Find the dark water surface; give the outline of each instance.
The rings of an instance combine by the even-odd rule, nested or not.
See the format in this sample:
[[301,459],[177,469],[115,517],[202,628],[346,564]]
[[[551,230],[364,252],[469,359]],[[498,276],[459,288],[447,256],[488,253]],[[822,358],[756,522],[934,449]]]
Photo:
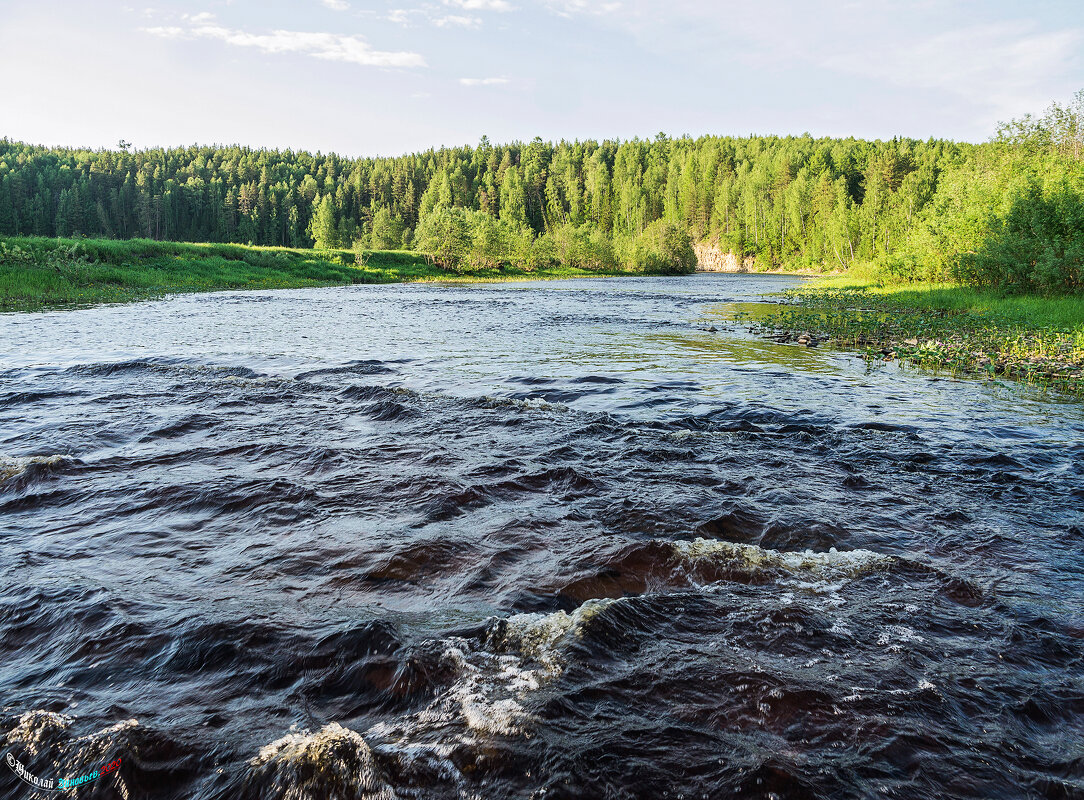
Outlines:
[[[103,775],[69,796],[184,798],[967,798],[1084,798],[1084,409],[1001,386],[865,366],[851,354],[766,343],[721,320],[734,305],[794,283],[787,278],[700,276],[449,287],[417,285],[194,295],[135,305],[0,317],[0,744],[38,777],[77,777],[120,757],[119,780]],[[0,797],[58,796],[33,790],[0,766]]]

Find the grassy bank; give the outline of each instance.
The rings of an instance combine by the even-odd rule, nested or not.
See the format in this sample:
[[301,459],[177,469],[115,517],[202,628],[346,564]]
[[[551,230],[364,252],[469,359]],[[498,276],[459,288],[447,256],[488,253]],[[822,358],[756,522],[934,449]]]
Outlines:
[[369,251],[359,260],[353,251],[311,250],[219,244],[198,244],[137,240],[53,239],[34,237],[0,237],[0,312],[139,300],[171,293],[236,289],[268,289],[434,280],[462,282],[502,280],[571,278],[600,274],[570,267],[526,272],[509,268],[462,274],[451,273],[427,263],[420,254],[402,251]]
[[1024,295],[1002,295],[991,291],[946,284],[876,285],[845,276],[822,279],[802,288],[785,293],[787,306],[756,321],[755,328],[782,341],[826,342],[860,349],[867,360],[898,361],[934,370],[1019,379],[1084,397],[1084,296],[1045,297]]

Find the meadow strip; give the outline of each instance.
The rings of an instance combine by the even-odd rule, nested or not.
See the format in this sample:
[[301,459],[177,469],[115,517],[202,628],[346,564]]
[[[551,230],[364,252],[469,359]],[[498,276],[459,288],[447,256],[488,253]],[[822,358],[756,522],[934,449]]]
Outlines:
[[840,346],[858,348],[866,360],[896,361],[953,374],[974,374],[1017,379],[1084,397],[1084,297],[1004,296],[968,287],[931,284],[880,287],[848,285],[845,278],[831,280],[783,293],[784,304],[779,310],[755,319],[751,329],[782,341],[827,342]]
[[586,277],[627,273],[594,271],[565,267],[527,271],[510,267],[457,273],[426,262],[422,255],[406,251],[313,250],[221,244],[178,243],[149,240],[57,239],[39,237],[0,237],[0,311],[27,311],[149,299],[173,293],[224,290],[253,290],[423,281],[472,282]]

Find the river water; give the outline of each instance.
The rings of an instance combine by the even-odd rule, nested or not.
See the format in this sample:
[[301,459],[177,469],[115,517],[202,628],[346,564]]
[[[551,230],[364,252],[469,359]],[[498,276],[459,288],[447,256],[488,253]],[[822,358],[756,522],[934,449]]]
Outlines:
[[[1084,408],[1017,388],[866,365],[852,354],[760,341],[727,317],[764,294],[795,284],[795,278],[706,275],[461,286],[409,285],[191,295],[132,305],[0,317],[0,744],[37,777],[74,778],[120,759],[120,769],[81,786],[77,797],[246,798],[932,798],[1084,798]],[[0,797],[57,796],[32,789],[1,767]]]

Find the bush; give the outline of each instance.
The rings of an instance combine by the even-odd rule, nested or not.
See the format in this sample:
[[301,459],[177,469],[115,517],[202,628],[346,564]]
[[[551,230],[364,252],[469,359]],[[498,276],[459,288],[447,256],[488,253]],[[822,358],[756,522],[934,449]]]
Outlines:
[[421,220],[418,226],[416,248],[424,254],[429,262],[449,270],[459,270],[464,267],[472,246],[470,226],[464,209],[435,208]]
[[526,268],[532,271],[538,269],[546,269],[557,265],[558,261],[556,245],[552,237],[548,234],[543,234],[537,237],[531,237]]
[[602,231],[586,225],[582,226],[563,225],[553,232],[553,242],[558,262],[564,265],[590,270],[600,271],[604,270],[611,271],[617,268],[618,264],[612,240]]
[[650,225],[643,234],[649,241],[655,253],[655,267],[652,271],[662,274],[687,274],[696,270],[697,260],[692,244],[692,240],[687,230],[675,224],[660,220]]
[[1084,290],[1084,197],[1064,182],[1045,191],[1035,182],[1014,200],[1008,213],[993,225],[989,236],[975,252],[962,254],[957,264],[957,277],[977,285],[999,287],[1011,293],[1021,293],[1030,291],[1072,293]]
[[507,260],[504,239],[502,232],[496,218],[484,212],[473,212],[468,214],[470,225],[471,246],[467,259],[469,266],[475,269],[495,269]]
[[253,249],[244,253],[244,263],[257,267],[267,269],[272,269],[281,268],[289,265],[291,259],[289,255],[284,252],[274,252],[263,250],[257,250]]
[[696,270],[697,260],[690,236],[686,230],[672,223],[660,220],[651,224],[638,237],[623,237],[618,239],[617,245],[621,263],[627,268],[652,274],[687,274]]

